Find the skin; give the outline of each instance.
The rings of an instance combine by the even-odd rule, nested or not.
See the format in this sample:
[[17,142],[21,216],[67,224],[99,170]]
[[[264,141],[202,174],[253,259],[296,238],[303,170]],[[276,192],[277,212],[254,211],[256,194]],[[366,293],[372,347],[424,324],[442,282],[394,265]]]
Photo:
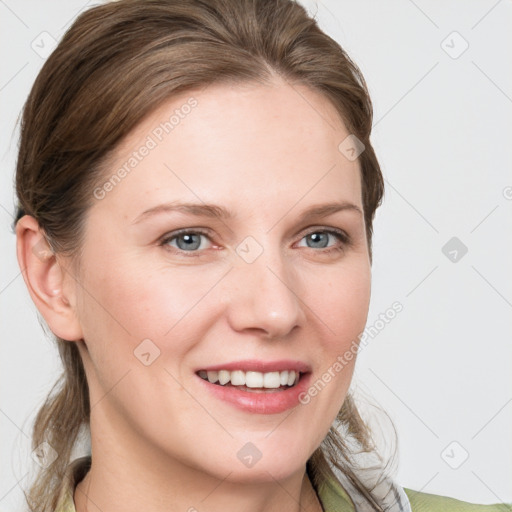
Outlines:
[[[194,372],[199,367],[243,359],[297,359],[311,364],[313,383],[345,352],[365,327],[370,299],[371,269],[363,214],[352,208],[298,223],[299,215],[311,205],[345,201],[362,209],[359,162],[346,159],[337,148],[349,133],[331,103],[316,91],[275,79],[271,84],[211,85],[205,90],[178,94],[143,120],[118,149],[105,174],[107,180],[172,112],[194,95],[199,104],[117,185],[100,200],[91,197],[79,262],[59,255],[36,256],[32,248],[43,243],[36,221],[27,215],[17,223],[18,257],[33,300],[54,334],[78,344],[86,371],[91,400],[92,468],[73,493],[77,511],[167,511],[206,510],[216,512],[242,510],[250,512],[322,510],[306,473],[306,462],[325,437],[348,392],[356,358],[352,359],[309,403],[278,414],[258,414],[242,411],[206,393]],[[222,220],[169,211],[134,221],[145,210],[174,200],[213,203],[232,209],[238,218]],[[183,237],[161,244],[162,237],[180,228],[203,228],[211,234],[196,236],[194,248],[187,252]],[[246,263],[235,250],[248,235],[254,238],[264,251],[254,262]],[[161,354],[147,367],[133,353],[143,339],[151,339]],[[239,461],[236,454],[249,440],[262,452],[262,458],[250,469]],[[331,228],[342,229],[351,239],[350,245],[330,234],[316,240],[309,235]]]

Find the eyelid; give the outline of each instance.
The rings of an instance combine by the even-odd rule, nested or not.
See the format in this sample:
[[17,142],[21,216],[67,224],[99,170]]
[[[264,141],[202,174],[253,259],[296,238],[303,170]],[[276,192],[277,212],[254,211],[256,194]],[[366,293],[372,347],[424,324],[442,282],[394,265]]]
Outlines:
[[349,238],[349,236],[347,232],[340,228],[332,226],[320,225],[314,225],[303,229],[301,233],[305,233],[302,236],[319,231],[332,232],[334,232],[338,234],[347,238]]

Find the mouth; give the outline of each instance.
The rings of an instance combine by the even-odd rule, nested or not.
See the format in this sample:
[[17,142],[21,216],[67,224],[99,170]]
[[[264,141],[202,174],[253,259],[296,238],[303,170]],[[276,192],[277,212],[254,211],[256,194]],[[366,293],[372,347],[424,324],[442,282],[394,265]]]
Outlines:
[[269,393],[282,392],[297,386],[303,377],[307,372],[302,372],[293,370],[289,370],[265,372],[234,370],[224,370],[208,371],[203,369],[195,372],[200,378],[216,386],[228,388],[235,388],[241,391],[256,393]]

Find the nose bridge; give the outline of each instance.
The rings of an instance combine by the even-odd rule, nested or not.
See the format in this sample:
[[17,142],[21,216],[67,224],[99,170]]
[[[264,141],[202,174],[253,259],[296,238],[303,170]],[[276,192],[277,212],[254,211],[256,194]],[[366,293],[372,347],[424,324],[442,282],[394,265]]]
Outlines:
[[230,321],[233,328],[237,330],[252,329],[260,329],[265,331],[269,337],[277,337],[284,336],[296,326],[302,324],[304,313],[296,291],[298,283],[280,247],[271,245],[271,236],[265,237],[265,241],[259,241],[250,235],[237,246],[235,264],[231,277],[234,282],[233,289],[237,291],[231,294],[231,302],[229,310]]

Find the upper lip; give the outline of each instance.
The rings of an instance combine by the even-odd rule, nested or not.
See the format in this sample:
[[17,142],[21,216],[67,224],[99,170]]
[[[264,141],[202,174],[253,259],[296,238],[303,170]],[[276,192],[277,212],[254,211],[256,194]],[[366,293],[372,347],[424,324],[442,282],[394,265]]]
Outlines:
[[237,370],[248,371],[254,371],[263,373],[290,370],[294,370],[297,372],[306,373],[311,372],[311,366],[308,364],[300,361],[290,360],[277,360],[273,361],[251,360],[241,360],[239,361],[233,361],[199,368],[195,371],[205,370],[206,371],[217,371],[224,370],[233,371]]

